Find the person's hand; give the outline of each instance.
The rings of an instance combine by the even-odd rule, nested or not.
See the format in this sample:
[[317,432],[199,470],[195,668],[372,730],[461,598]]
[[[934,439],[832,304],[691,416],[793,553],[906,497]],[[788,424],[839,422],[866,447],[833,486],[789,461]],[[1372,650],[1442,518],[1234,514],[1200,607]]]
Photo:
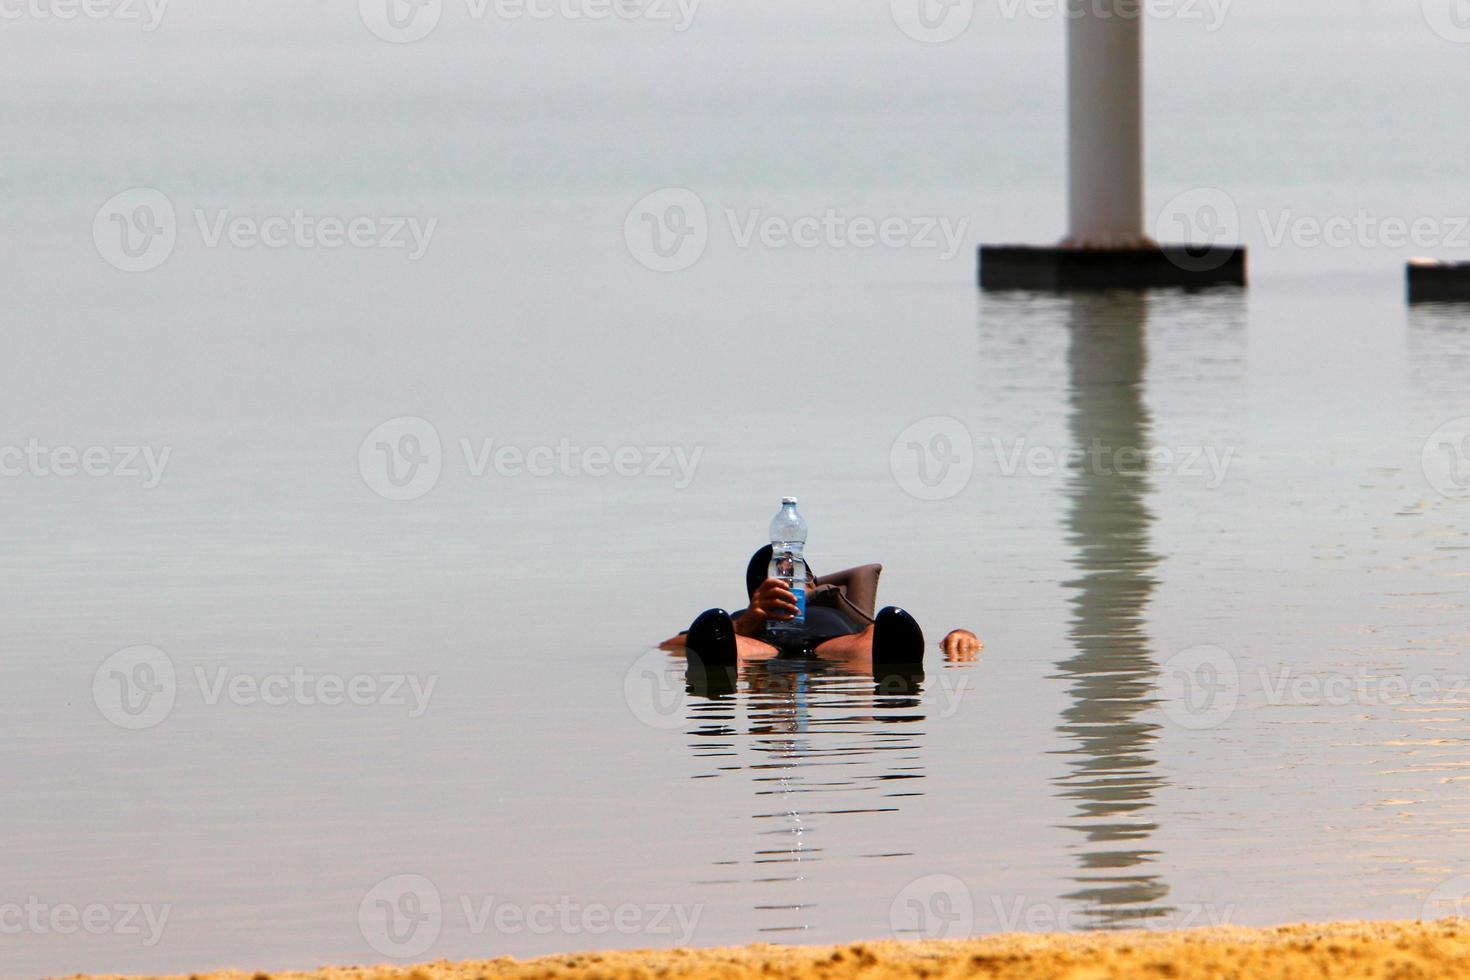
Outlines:
[[798,611],[796,596],[782,579],[768,578],[756,590],[750,601],[750,612],[763,620],[778,620],[782,621],[794,619]]
[[984,645],[974,633],[967,630],[957,629],[949,633],[940,643],[946,662],[973,662]]

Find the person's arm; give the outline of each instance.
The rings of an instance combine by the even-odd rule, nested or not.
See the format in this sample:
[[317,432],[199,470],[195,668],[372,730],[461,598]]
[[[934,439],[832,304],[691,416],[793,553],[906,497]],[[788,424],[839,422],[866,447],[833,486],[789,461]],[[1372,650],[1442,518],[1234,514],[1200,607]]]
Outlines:
[[783,580],[768,578],[757,589],[751,599],[749,608],[737,615],[733,621],[737,635],[756,636],[763,632],[769,620],[787,620],[795,618],[798,608],[795,595]]
[[815,578],[817,586],[833,585],[840,589],[844,599],[870,621],[875,617],[877,609],[877,596],[879,579],[884,568],[881,564],[874,563],[844,570]]
[[[798,608],[795,596],[783,581],[778,579],[767,579],[757,590],[748,608],[736,614],[731,618],[738,636],[756,637],[764,631],[767,621],[774,619],[785,620],[794,618]],[[685,634],[680,634],[659,644],[660,649],[675,651],[684,649],[685,643]]]
[[765,620],[756,616],[749,608],[734,616],[732,620],[737,635],[751,637],[758,635],[764,628]]

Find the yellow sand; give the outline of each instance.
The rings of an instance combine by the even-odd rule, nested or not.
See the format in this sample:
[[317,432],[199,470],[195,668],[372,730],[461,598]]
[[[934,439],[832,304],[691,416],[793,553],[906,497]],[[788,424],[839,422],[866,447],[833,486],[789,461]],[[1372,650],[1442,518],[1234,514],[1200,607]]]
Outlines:
[[962,942],[874,942],[832,947],[789,947],[757,946],[717,949],[569,954],[518,962],[512,958],[456,963],[442,961],[414,966],[328,967],[312,971],[268,974],[228,971],[208,975],[208,980],[277,980],[475,980],[481,978],[702,978],[792,977],[813,980],[830,978],[953,977],[1054,978],[1097,980],[1104,978],[1381,978],[1470,977],[1470,920],[1447,919],[1428,922],[1375,922],[1288,926],[1268,929],[1218,928],[1175,932],[1007,935]]

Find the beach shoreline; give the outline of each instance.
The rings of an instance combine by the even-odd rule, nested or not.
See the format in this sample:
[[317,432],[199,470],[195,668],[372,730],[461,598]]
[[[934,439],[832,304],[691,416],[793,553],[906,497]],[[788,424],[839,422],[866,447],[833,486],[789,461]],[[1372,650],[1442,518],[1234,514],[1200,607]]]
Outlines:
[[[722,948],[591,952],[554,955],[521,961],[510,957],[457,962],[437,961],[406,965],[347,966],[272,973],[237,969],[189,976],[190,980],[444,980],[572,978],[717,978],[793,977],[802,980],[919,977],[1067,978],[1071,980],[1105,980],[1141,977],[1200,978],[1278,978],[1312,976],[1356,978],[1420,978],[1470,975],[1470,919],[1449,918],[1437,920],[1301,924],[1264,928],[1212,927],[1195,930],[1008,934],[968,940],[881,941],[822,946],[752,946]],[[112,976],[95,975],[73,980],[114,980]]]

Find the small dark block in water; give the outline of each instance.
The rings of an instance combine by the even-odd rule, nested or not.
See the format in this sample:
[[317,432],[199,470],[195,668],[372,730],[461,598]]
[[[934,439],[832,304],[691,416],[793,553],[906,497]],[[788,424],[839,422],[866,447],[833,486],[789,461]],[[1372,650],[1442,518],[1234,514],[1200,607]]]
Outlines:
[[1408,299],[1410,303],[1429,301],[1470,301],[1470,263],[1456,263],[1425,259],[1411,259],[1407,266],[1407,279]]
[[1168,245],[1147,248],[1085,249],[1050,246],[1005,246],[981,246],[979,253],[979,285],[986,290],[1023,289],[1052,290],[1089,289],[1142,289],[1172,287],[1200,287],[1220,285],[1246,285],[1246,250],[1243,246],[1225,245],[1204,246]]

